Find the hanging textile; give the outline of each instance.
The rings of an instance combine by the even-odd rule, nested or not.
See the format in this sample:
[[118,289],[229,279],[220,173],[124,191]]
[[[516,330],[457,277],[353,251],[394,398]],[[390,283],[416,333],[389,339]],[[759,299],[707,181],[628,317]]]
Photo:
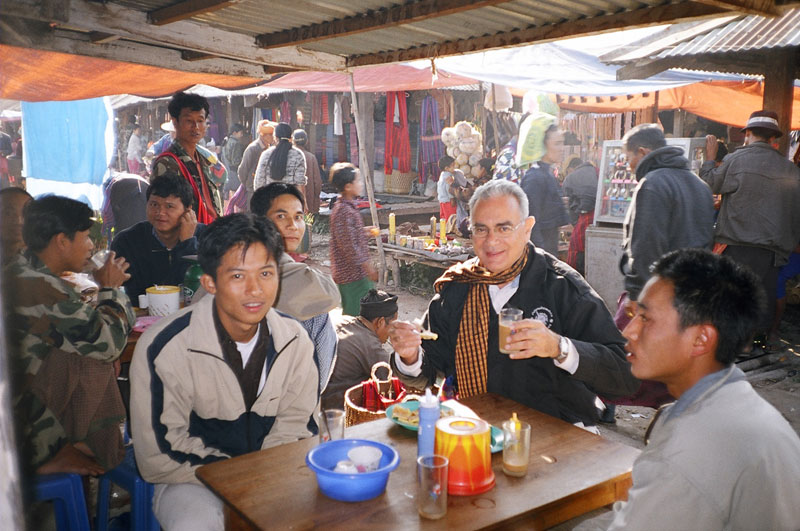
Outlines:
[[411,162],[410,143],[406,105],[405,91],[387,92],[386,125],[386,131],[384,165],[385,174],[391,174],[393,170],[393,157],[398,157],[398,170],[402,173],[408,173],[411,169]]
[[439,107],[436,98],[428,96],[422,101],[420,119],[419,154],[420,163],[419,166],[419,179],[421,183],[426,182],[430,175],[435,177],[437,172],[430,165],[436,165],[445,152],[444,145],[441,140],[441,122],[439,116]]
[[291,114],[291,107],[289,101],[285,100],[280,104],[280,117],[281,121],[290,124],[293,122]]
[[324,93],[321,96],[320,112],[321,114],[319,123],[326,125],[330,123],[328,98],[328,94]]
[[334,128],[330,125],[326,125],[326,160],[328,161],[328,165],[331,165],[339,161],[337,156],[338,146],[338,140],[333,136]]

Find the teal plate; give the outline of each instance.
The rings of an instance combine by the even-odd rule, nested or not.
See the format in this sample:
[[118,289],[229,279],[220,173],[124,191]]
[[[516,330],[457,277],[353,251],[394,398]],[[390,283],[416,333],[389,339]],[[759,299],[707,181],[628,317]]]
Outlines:
[[[491,430],[491,445],[490,449],[492,453],[500,452],[503,448],[503,431],[495,426],[490,426]],[[400,421],[393,417],[393,411],[395,404],[386,409],[385,414],[387,418],[396,424],[412,431],[418,431],[418,426]],[[419,401],[413,400],[403,403],[403,406],[412,411],[419,409]],[[445,406],[440,406],[441,410],[449,410],[451,409]]]

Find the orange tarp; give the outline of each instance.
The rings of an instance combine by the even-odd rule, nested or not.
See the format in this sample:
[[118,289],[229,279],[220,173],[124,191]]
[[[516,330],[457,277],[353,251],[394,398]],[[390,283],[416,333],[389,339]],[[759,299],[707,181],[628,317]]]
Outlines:
[[[751,112],[763,109],[763,81],[713,81],[693,84],[659,91],[658,104],[659,110],[681,109],[711,120],[728,125],[740,127],[744,126]],[[655,102],[655,93],[651,92],[647,96],[641,95],[606,97],[598,98],[594,97],[562,96],[557,99],[561,109],[601,113],[623,112],[652,107]],[[791,129],[800,129],[800,88],[795,87]]]
[[131,94],[144,97],[162,97],[197,84],[204,84],[223,89],[236,89],[248,87],[264,81],[263,79],[200,73],[189,73],[176,70],[69,54],[0,45],[0,98],[25,101],[50,101],[73,100],[120,94]]

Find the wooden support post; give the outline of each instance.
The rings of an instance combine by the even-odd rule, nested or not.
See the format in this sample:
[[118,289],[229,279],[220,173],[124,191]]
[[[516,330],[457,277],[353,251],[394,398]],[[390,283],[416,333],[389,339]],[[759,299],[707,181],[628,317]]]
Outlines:
[[685,111],[679,109],[675,109],[673,117],[673,129],[672,133],[674,137],[679,138],[683,137],[683,130]]
[[[366,139],[363,131],[364,125],[359,108],[357,94],[355,90],[354,80],[352,72],[348,74],[350,85],[350,90],[353,103],[352,107],[354,112],[359,149],[359,167],[366,186],[369,201],[372,220],[374,226],[380,227],[378,218],[373,186],[372,165],[366,151]],[[386,269],[386,262],[381,237],[377,236],[376,241],[379,258],[379,267],[378,276],[379,282],[384,281],[384,273]]]
[[777,112],[779,127],[784,134],[778,139],[779,151],[783,154],[787,153],[792,114],[793,94],[793,86],[796,70],[796,49],[792,48],[787,50],[774,50],[770,52],[768,61],[765,67],[765,74],[763,104],[763,109]]
[[501,147],[499,144],[499,137],[498,130],[497,113],[496,92],[496,88],[494,83],[492,83],[492,110],[493,128],[495,148],[495,155],[499,154]]
[[483,82],[479,82],[480,92],[479,101],[480,109],[481,123],[483,143],[482,150],[483,150],[482,157],[490,156],[490,153],[488,153],[487,148],[488,143],[485,135],[487,131],[486,108],[484,104],[485,98],[485,92]]

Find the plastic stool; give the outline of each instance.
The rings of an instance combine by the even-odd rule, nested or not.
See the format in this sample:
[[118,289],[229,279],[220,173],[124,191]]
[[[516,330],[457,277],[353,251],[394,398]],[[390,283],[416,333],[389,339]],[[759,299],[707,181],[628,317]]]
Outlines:
[[37,475],[35,482],[35,500],[40,501],[53,501],[54,505],[57,528],[60,531],[90,531],[89,521],[81,475],[76,474],[64,474]]
[[136,464],[133,447],[129,446],[126,450],[125,458],[121,464],[99,477],[97,509],[97,531],[108,531],[109,501],[111,483],[115,483],[129,492],[131,509],[130,514],[131,529],[135,531],[160,531],[160,526],[152,510],[152,501],[154,489],[153,485],[143,480],[139,474]]

